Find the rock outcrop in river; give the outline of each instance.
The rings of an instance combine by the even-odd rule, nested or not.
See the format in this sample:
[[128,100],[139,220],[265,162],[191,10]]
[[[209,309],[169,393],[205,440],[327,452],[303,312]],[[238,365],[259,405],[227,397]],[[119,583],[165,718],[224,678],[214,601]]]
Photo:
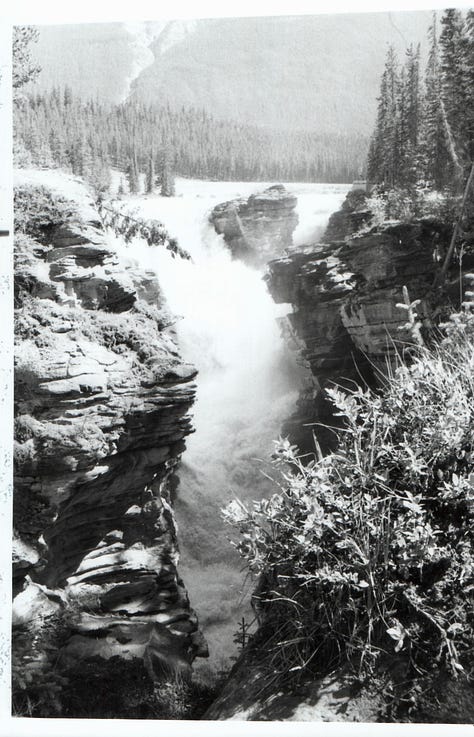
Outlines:
[[242,198],[225,202],[216,206],[210,216],[210,220],[218,234],[222,234],[233,255],[252,265],[265,267],[268,261],[284,253],[285,249],[292,245],[292,236],[298,222],[296,211],[297,197],[291,194],[281,185],[275,185],[259,193],[251,195],[248,199]]
[[[192,426],[189,412],[195,397],[195,369],[180,359],[172,327],[173,319],[166,309],[155,274],[122,265],[101,225],[98,214],[85,190],[73,201],[58,201],[60,213],[47,224],[38,223],[36,235],[16,233],[16,384],[14,530],[14,666],[24,679],[40,679],[57,655],[63,672],[80,664],[121,659],[141,661],[152,680],[165,671],[188,673],[195,655],[206,655],[206,647],[178,570],[178,544],[171,497],[176,480],[175,471]],[[49,635],[60,628],[60,643]],[[41,199],[46,194],[36,189],[30,192]]]

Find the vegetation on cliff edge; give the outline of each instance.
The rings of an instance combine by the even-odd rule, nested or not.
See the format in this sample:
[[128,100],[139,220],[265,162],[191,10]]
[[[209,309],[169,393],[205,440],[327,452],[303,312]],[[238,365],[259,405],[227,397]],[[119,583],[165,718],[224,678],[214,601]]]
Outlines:
[[234,500],[224,512],[227,519],[239,533],[237,548],[249,569],[260,577],[254,600],[261,624],[257,648],[278,684],[295,685],[316,674],[323,674],[346,664],[359,682],[383,671],[385,692],[409,712],[423,701],[435,675],[442,673],[472,684],[474,560],[472,552],[474,511],[474,317],[469,302],[461,313],[453,315],[436,347],[416,346],[410,366],[401,360],[380,392],[358,389],[345,394],[336,387],[327,392],[347,425],[336,431],[339,444],[336,451],[324,457],[319,453],[307,464],[286,439],[276,444],[275,462],[282,470],[279,492],[250,506]]

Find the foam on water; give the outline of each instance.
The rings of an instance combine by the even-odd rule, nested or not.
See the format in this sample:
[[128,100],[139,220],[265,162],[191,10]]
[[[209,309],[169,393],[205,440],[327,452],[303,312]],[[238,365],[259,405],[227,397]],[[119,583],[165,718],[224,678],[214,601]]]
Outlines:
[[[246,581],[237,555],[227,539],[229,532],[222,519],[219,509],[236,496],[245,500],[260,498],[272,491],[271,484],[264,475],[275,439],[280,433],[282,423],[293,412],[299,386],[299,376],[293,358],[281,339],[276,318],[288,310],[288,306],[274,305],[259,271],[231,258],[221,236],[217,236],[207,220],[207,214],[216,204],[239,195],[246,196],[265,187],[262,183],[224,183],[178,180],[176,198],[147,197],[130,199],[130,205],[139,209],[141,216],[162,220],[167,229],[192,256],[193,262],[173,258],[164,249],[150,248],[140,241],[133,244],[133,256],[141,266],[157,273],[171,311],[183,318],[176,323],[181,355],[198,368],[198,390],[194,413],[195,433],[188,438],[180,472],[180,484],[175,506],[180,533],[181,557],[180,570],[211,650],[210,670],[225,667],[235,648],[231,639],[242,616],[251,617],[248,600],[252,582]],[[295,233],[295,244],[309,243],[324,227],[331,212],[338,208],[348,189],[347,185],[325,185],[291,184],[286,187],[298,196],[299,225]]]

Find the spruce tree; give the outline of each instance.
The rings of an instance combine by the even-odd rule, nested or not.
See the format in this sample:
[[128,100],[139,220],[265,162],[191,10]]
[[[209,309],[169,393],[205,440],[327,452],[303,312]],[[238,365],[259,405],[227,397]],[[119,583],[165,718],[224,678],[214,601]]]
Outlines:
[[129,191],[131,194],[135,194],[139,192],[139,177],[138,173],[137,160],[134,154],[131,159],[127,168],[127,178],[129,187]]
[[37,29],[31,26],[15,26],[13,29],[12,54],[12,77],[13,97],[14,101],[18,101],[21,97],[20,89],[30,82],[34,81],[42,69],[33,62],[31,54],[31,44],[36,43],[39,37],[39,33]]
[[449,167],[449,158],[441,109],[441,72],[439,56],[436,13],[433,13],[432,23],[428,32],[430,46],[425,75],[425,91],[423,107],[424,112],[421,129],[421,143],[420,152],[421,166],[424,177],[429,184],[439,191],[445,185]]
[[389,187],[393,187],[397,181],[400,165],[399,139],[400,135],[399,105],[400,101],[400,84],[397,61],[392,45],[388,51],[384,71],[382,75],[378,103],[377,117],[374,134],[370,145],[367,174],[369,181],[382,184]]
[[407,49],[404,84],[405,88],[404,99],[404,109],[399,112],[403,119],[402,127],[404,134],[404,139],[402,143],[402,154],[403,158],[402,179],[408,185],[415,185],[421,176],[421,164],[419,146],[419,134],[422,115],[422,105],[420,88],[419,69],[420,45],[415,50],[412,45]]
[[67,85],[64,89],[63,98],[64,107],[71,106],[73,103],[73,98],[72,89],[68,86]]
[[396,163],[392,181],[394,186],[400,184],[404,185],[408,184],[410,163],[409,156],[410,143],[409,136],[409,110],[408,97],[407,68],[403,67],[400,72],[398,89],[397,94],[395,140],[394,160]]
[[89,168],[86,173],[86,179],[91,185],[97,197],[102,197],[105,193],[109,191],[111,183],[111,174],[110,169],[107,163],[101,160],[96,160]]
[[429,52],[425,74],[425,94],[420,90],[419,48],[408,47],[404,68],[399,73],[393,49],[389,49],[381,81],[376,124],[369,148],[368,161],[368,177],[371,182],[384,185],[388,189],[400,186],[410,188],[423,179],[439,191],[447,187],[460,193],[474,156],[474,11],[468,11],[465,19],[459,10],[449,9],[443,14],[441,35],[438,42],[435,12],[429,32]]
[[168,144],[166,142],[162,150],[160,160],[160,170],[159,174],[161,187],[160,188],[160,192],[161,196],[169,197],[175,195],[175,187],[174,174],[172,170],[171,154],[171,150]]
[[146,183],[146,194],[153,194],[155,185],[155,170],[153,152],[149,158],[147,174]]
[[463,17],[461,11],[452,8],[444,11],[441,21],[442,28],[439,41],[440,47],[440,56],[442,76],[442,93],[447,119],[453,135],[457,153],[462,147],[464,114],[462,75],[462,43]]
[[377,115],[374,132],[370,143],[368,159],[367,176],[369,182],[376,183],[381,183],[384,178],[384,169],[385,143],[384,136],[387,124],[388,112],[388,106],[387,72],[385,68],[381,78],[380,89],[378,100]]
[[[120,105],[105,104],[96,100],[85,101],[73,96],[71,90],[57,88],[48,93],[29,94],[22,105],[15,105],[15,132],[18,139],[17,150],[28,149],[33,129],[52,146],[55,164],[71,168],[78,174],[89,159],[104,161],[128,176],[130,164],[136,154],[136,169],[147,172],[153,141],[160,140],[172,150],[166,169],[172,174],[178,172],[195,178],[312,181],[348,181],[356,176],[364,162],[367,143],[364,134],[322,134],[297,131],[291,134],[279,130],[270,131],[247,125],[218,121],[201,111],[183,108],[177,111],[162,106],[131,102]],[[153,158],[160,186],[161,155]],[[39,153],[39,146],[35,146],[36,153],[31,156],[33,165]],[[64,148],[64,164],[59,163],[62,145]],[[139,178],[132,172],[132,178]]]
[[474,161],[474,10],[471,9],[467,11],[464,25],[462,30],[461,45],[460,93],[462,98],[463,113],[462,115],[463,121],[463,155],[466,161],[468,169],[470,162]]

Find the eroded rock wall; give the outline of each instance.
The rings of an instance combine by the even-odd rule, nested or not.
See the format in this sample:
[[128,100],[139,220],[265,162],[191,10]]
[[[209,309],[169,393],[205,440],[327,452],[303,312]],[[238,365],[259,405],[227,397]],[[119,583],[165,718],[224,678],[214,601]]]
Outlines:
[[[16,233],[15,467],[14,516],[14,623],[22,632],[26,652],[25,627],[33,637],[49,617],[67,617],[67,635],[58,654],[63,668],[75,667],[79,661],[103,658],[140,659],[153,679],[164,670],[188,673],[194,656],[206,654],[206,647],[178,570],[178,544],[171,495],[176,479],[174,475],[187,436],[193,429],[189,412],[195,397],[195,369],[180,359],[172,324],[155,275],[121,263],[85,189],[68,205],[63,221],[41,231],[38,237]],[[45,659],[44,653],[37,652],[37,660]]]
[[[333,424],[332,408],[325,399],[322,389],[332,382],[340,384],[373,384],[392,365],[397,352],[414,339],[407,325],[407,312],[396,305],[404,302],[403,287],[407,288],[410,301],[418,299],[417,314],[427,329],[443,314],[450,302],[459,303],[459,265],[455,261],[443,290],[433,290],[433,282],[450,239],[451,227],[434,218],[425,218],[408,223],[390,222],[374,228],[367,227],[367,214],[362,201],[363,195],[359,192],[354,213],[347,205],[331,218],[324,242],[291,252],[288,256],[272,261],[266,278],[269,290],[277,303],[292,303],[293,311],[287,318],[286,332],[295,334],[301,357],[306,364],[313,382],[301,395],[298,412],[285,428],[305,450],[312,444],[311,435],[300,430],[302,422],[318,422]],[[472,266],[472,256],[465,252],[462,269],[467,272]],[[330,445],[331,433],[320,429],[318,433],[325,445]],[[349,224],[358,223],[359,233],[348,235]]]
[[[415,309],[426,329],[459,305],[465,286],[462,274],[472,272],[474,265],[473,246],[465,246],[461,258],[454,256],[442,289],[433,287],[449,242],[453,226],[432,217],[407,223],[393,222],[370,228],[363,194],[356,197],[350,195],[343,210],[331,218],[324,242],[292,251],[269,264],[267,283],[275,302],[292,304],[293,312],[282,321],[283,332],[307,368],[308,382],[301,396],[297,413],[287,424],[285,429],[302,450],[314,451],[313,428],[325,449],[331,446],[331,433],[322,429],[320,423],[337,424],[330,405],[324,398],[324,387],[332,383],[353,385],[375,384],[394,362],[404,343],[413,342],[413,335],[407,324],[407,311],[396,306],[404,301],[403,287],[407,288],[410,301],[421,300]],[[357,683],[346,664],[324,676],[324,664],[318,663],[319,675],[311,677],[310,669],[301,683],[291,682],[290,672],[279,681],[272,666],[272,651],[266,649],[265,627],[273,627],[269,614],[261,613],[259,628],[242,653],[220,693],[205,715],[208,720],[275,720],[363,722],[393,721],[393,715],[386,689],[387,672],[404,673],[403,655],[383,662],[370,681]],[[472,715],[472,688],[444,671],[432,680],[410,719],[417,722],[454,723],[471,721]],[[314,423],[305,434],[303,422]]]
[[225,202],[216,206],[210,216],[210,220],[218,234],[223,234],[226,243],[234,256],[241,259],[254,266],[265,267],[268,261],[284,253],[285,249],[292,245],[293,232],[299,222],[296,212],[297,198],[286,190],[282,185],[275,185],[260,193],[254,194],[247,199],[243,198]]

